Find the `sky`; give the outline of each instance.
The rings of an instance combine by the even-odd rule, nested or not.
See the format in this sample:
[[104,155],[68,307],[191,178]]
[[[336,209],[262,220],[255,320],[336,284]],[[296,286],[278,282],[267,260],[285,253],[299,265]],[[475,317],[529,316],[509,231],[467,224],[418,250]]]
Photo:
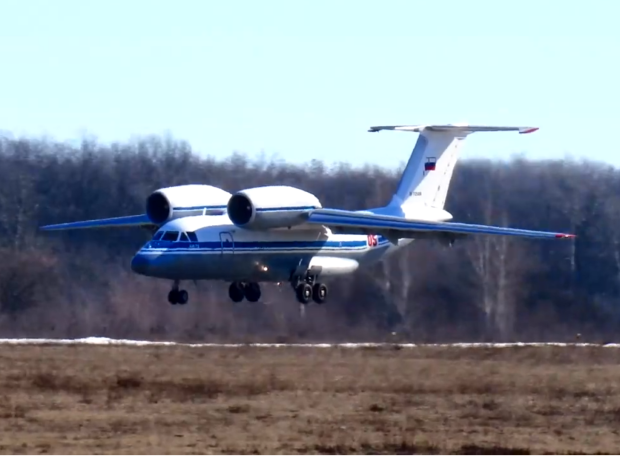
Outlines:
[[512,3],[493,1],[260,0],[233,1],[185,0],[0,0],[0,134],[7,136],[48,136],[61,141],[79,140],[85,134],[104,142],[125,141],[142,135],[165,134],[188,141],[197,153],[224,158],[235,151],[254,156],[262,152],[296,163],[318,160],[395,167],[406,161],[418,134],[401,132],[367,133],[371,125],[455,123],[538,126],[541,130],[528,136],[514,133],[477,133],[468,138],[462,157],[508,158],[519,153],[531,159],[583,157],[620,166],[620,153],[612,140],[620,124],[620,4],[617,0],[574,2],[520,0]]

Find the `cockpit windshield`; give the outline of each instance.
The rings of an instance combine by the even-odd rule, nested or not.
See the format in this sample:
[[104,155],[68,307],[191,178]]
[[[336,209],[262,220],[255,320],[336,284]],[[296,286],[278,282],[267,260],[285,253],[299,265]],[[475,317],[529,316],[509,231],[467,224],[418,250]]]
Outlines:
[[154,234],[152,241],[164,241],[173,242],[177,241],[184,242],[198,242],[195,232],[188,232],[168,231],[159,231]]
[[177,240],[179,235],[179,232],[177,231],[166,231],[162,238],[162,241],[168,241],[173,242]]

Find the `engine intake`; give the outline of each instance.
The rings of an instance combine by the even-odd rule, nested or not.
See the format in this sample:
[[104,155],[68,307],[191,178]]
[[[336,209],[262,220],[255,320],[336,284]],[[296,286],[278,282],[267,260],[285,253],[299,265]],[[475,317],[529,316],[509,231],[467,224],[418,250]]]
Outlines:
[[146,214],[151,221],[159,225],[162,224],[170,219],[172,215],[172,209],[168,200],[165,195],[157,191],[148,196],[146,203]]
[[162,225],[176,218],[206,214],[210,215],[223,214],[227,203],[232,195],[229,192],[209,185],[196,185],[192,184],[158,189],[148,196],[146,200],[146,215],[155,225]]
[[232,196],[229,201],[227,207],[228,215],[230,219],[235,225],[240,226],[248,224],[252,219],[255,213],[255,208],[252,204],[251,200],[244,194],[239,193]]
[[266,229],[289,228],[303,224],[309,212],[322,207],[319,201],[314,195],[297,188],[285,186],[267,186],[243,190],[230,197],[227,206],[227,213],[232,223],[241,228],[261,230]]

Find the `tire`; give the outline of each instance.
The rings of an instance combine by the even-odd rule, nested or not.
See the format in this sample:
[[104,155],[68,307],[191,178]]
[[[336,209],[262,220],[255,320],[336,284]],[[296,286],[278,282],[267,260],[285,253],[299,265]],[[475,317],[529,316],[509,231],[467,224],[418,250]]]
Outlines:
[[296,289],[296,293],[297,299],[300,303],[304,304],[308,304],[312,299],[312,286],[307,283],[301,283]]
[[249,283],[244,287],[244,291],[245,297],[249,302],[258,302],[261,296],[261,292],[260,285],[257,283]]
[[318,304],[322,304],[326,301],[328,292],[327,286],[322,283],[318,283],[314,285],[312,295],[313,300]]
[[189,297],[188,292],[185,290],[179,290],[177,293],[177,301],[179,305],[184,305],[188,303]]
[[232,282],[229,288],[229,297],[233,302],[237,303],[242,302],[245,296],[243,287],[237,282]]

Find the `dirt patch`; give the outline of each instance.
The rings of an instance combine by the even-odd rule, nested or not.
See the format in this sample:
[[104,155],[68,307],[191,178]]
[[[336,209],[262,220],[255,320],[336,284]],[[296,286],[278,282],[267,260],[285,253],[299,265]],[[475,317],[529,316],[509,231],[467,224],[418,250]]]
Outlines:
[[479,348],[349,349],[278,348],[90,347],[0,347],[0,451],[12,453],[207,453],[438,454],[505,454],[584,453],[615,454],[620,442],[620,350],[594,347]]

